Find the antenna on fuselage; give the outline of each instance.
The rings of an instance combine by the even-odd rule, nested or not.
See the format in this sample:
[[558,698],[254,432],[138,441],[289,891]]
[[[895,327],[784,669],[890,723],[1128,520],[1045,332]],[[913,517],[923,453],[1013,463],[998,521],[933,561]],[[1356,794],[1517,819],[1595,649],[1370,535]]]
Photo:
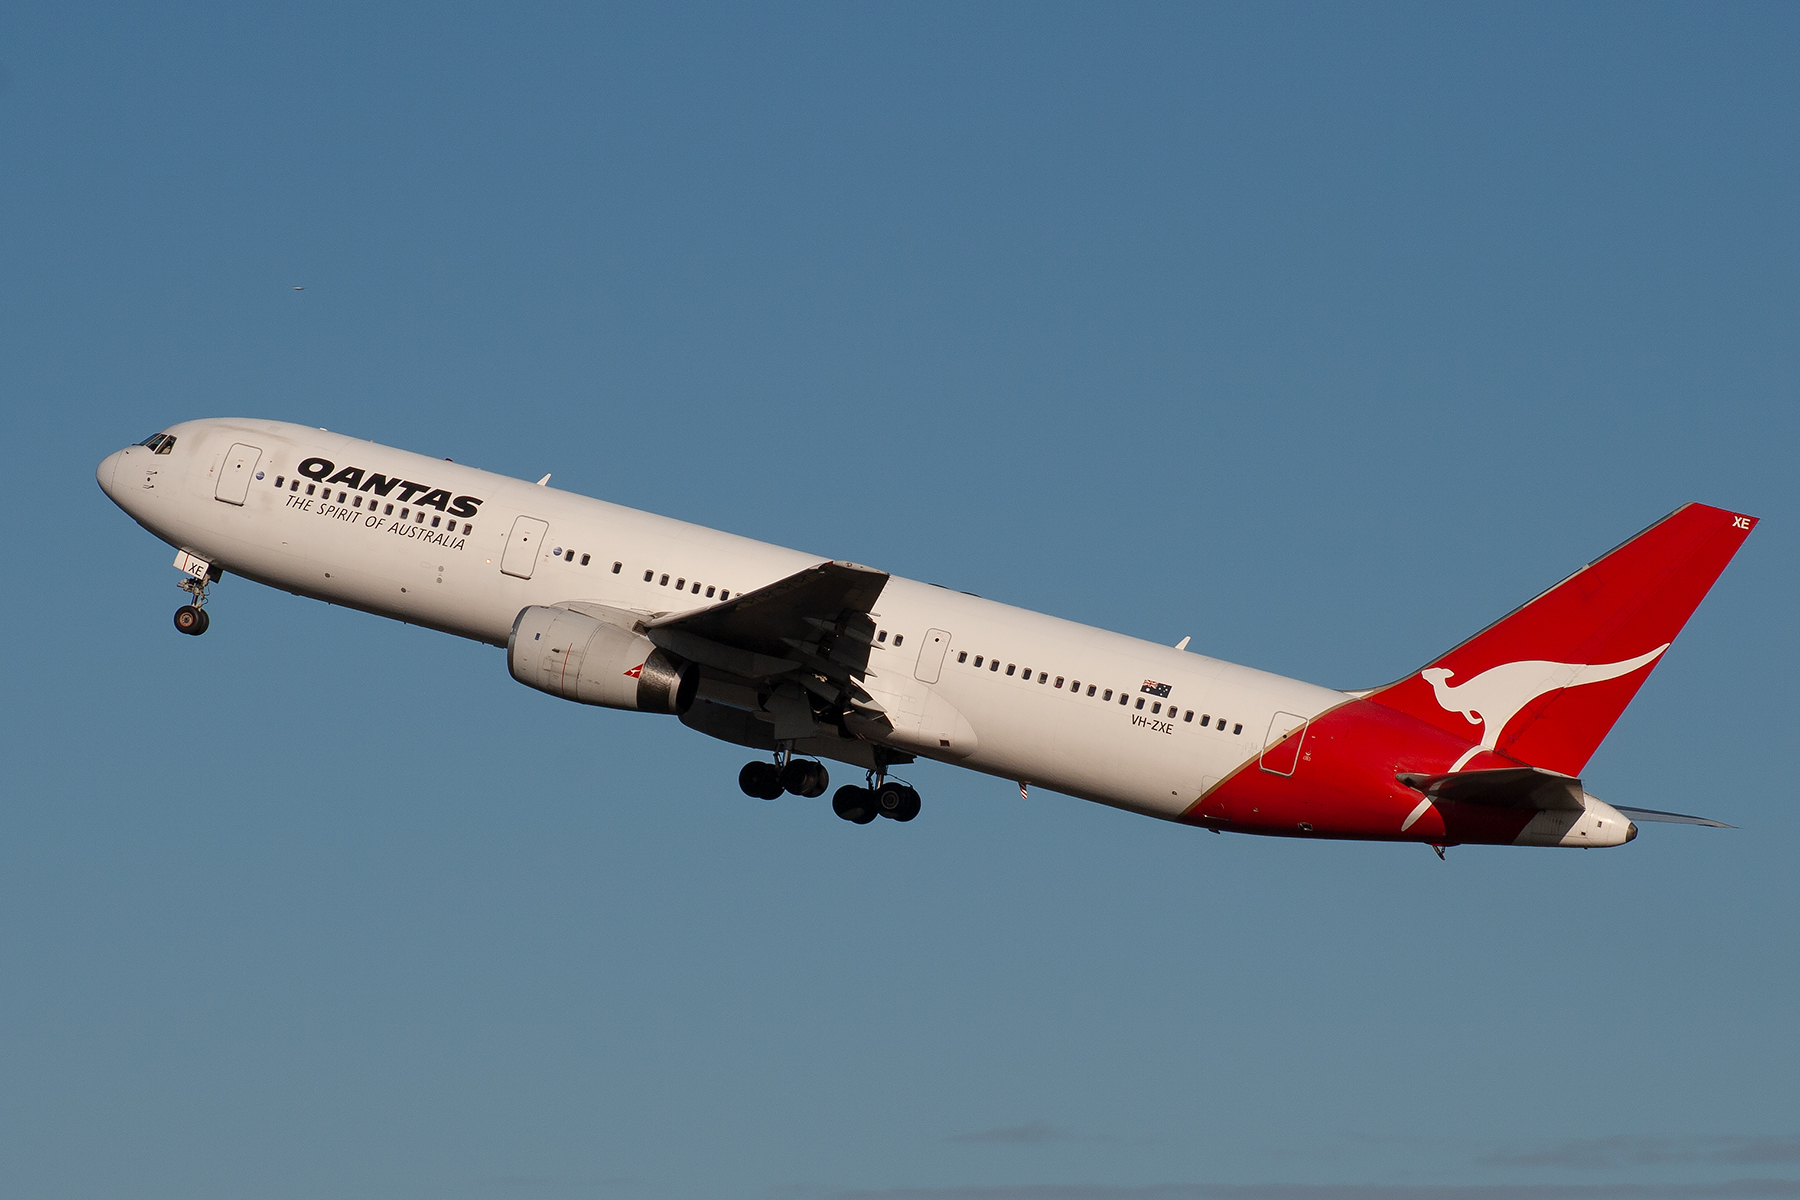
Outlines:
[[537,486],[543,487],[546,486],[551,477],[551,473],[547,473],[544,477],[537,481]]

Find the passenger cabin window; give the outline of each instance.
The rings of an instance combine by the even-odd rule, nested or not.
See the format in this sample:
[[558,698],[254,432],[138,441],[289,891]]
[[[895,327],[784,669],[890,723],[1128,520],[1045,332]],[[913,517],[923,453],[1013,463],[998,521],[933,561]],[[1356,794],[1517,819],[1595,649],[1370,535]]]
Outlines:
[[959,652],[958,659],[958,664],[966,663],[969,657],[968,652]]
[[620,573],[622,569],[622,562],[615,561],[612,567],[612,573],[616,575]]
[[278,489],[282,488],[284,485],[284,477],[279,475],[278,475],[273,485]]
[[899,634],[895,634],[893,644],[897,649],[902,644],[903,640],[903,635]]
[[999,666],[998,660],[991,660],[988,668],[990,672],[997,671]]
[[653,582],[654,570],[646,570],[644,574],[644,582]]
[[883,630],[878,631],[877,640],[878,643],[885,643],[887,638],[887,631]]
[[589,565],[592,555],[584,553],[581,557],[580,561],[580,565],[585,566]]
[[384,504],[384,511],[383,515],[391,516],[394,511],[394,506],[392,503]]
[[1191,723],[1194,717],[1192,710],[1188,710],[1185,715],[1184,722]]
[[659,582],[659,586],[667,586],[669,581],[669,575],[665,573],[666,574],[661,575]]
[[714,586],[709,585],[706,590],[705,594],[707,598],[713,598],[715,590]]
[[1094,696],[1096,693],[1096,685],[1089,685],[1086,691],[1086,695],[1090,697]]
[[723,601],[729,600],[731,593],[727,590],[722,589],[719,598]]
[[1234,735],[1241,735],[1243,728],[1241,723],[1236,725],[1233,730]]
[[1005,672],[1007,676],[1013,676],[1015,673],[1015,668],[1016,664],[1008,664]]
[[1112,689],[1106,689],[1102,698],[1104,702],[1111,702],[1113,695]]
[[977,669],[981,668],[984,664],[983,656],[977,655],[974,660],[973,664]]
[[1143,709],[1146,703],[1145,698],[1140,696],[1137,699],[1135,707],[1139,710]]

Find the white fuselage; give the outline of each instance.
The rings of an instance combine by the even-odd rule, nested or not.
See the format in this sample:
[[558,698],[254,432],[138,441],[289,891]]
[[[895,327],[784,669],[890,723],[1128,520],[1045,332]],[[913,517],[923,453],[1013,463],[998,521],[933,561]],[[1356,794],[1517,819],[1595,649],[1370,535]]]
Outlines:
[[[156,536],[220,569],[287,591],[504,647],[516,616],[527,606],[587,602],[649,614],[689,613],[825,562],[821,557],[318,429],[264,420],[215,418],[170,427],[176,446],[164,455],[142,446],[120,451],[102,465],[99,481],[110,497]],[[869,665],[870,689],[903,705],[923,705],[933,694],[965,719],[975,737],[955,753],[912,752],[987,773],[1150,815],[1177,818],[1212,784],[1259,754],[1278,713],[1310,718],[1347,700],[1344,693],[895,576],[871,613],[882,633]],[[299,469],[310,458],[384,477],[427,485],[407,498],[310,478]],[[518,517],[541,519],[549,528],[522,567],[510,541]],[[241,504],[218,498],[222,477],[236,468],[247,475]],[[921,651],[935,659],[942,640],[927,631],[949,633],[940,668],[920,664]],[[253,465],[227,461],[240,444],[258,451]],[[479,500],[466,517],[449,514],[463,496]],[[1146,680],[1168,685],[1166,698],[1143,691]]]

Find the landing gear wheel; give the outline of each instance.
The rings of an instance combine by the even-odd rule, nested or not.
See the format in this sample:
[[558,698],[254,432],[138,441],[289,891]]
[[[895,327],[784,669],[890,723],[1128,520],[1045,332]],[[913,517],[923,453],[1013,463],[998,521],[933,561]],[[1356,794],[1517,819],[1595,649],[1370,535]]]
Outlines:
[[786,791],[799,796],[813,798],[823,795],[829,785],[829,775],[823,764],[815,761],[791,759],[781,771],[781,782]]
[[180,632],[193,636],[198,636],[205,633],[210,623],[208,615],[201,609],[192,605],[182,605],[174,615],[174,625]]
[[917,816],[921,808],[921,801],[917,792],[906,784],[890,781],[885,783],[874,793],[875,805],[881,815],[902,822],[909,821]]
[[780,769],[772,762],[754,761],[741,768],[739,779],[740,787],[747,795],[760,799],[771,800],[778,798],[783,792]]
[[859,824],[869,824],[877,815],[873,794],[869,789],[850,785],[838,789],[833,798],[832,805],[834,812],[841,818]]

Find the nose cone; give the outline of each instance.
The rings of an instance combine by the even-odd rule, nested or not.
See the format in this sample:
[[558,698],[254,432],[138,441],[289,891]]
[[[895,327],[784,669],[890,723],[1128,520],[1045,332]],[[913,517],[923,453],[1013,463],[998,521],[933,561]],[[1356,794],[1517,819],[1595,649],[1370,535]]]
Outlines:
[[118,498],[115,490],[114,479],[121,461],[125,455],[125,451],[119,450],[109,455],[101,461],[96,472],[97,482],[104,493],[117,504]]

